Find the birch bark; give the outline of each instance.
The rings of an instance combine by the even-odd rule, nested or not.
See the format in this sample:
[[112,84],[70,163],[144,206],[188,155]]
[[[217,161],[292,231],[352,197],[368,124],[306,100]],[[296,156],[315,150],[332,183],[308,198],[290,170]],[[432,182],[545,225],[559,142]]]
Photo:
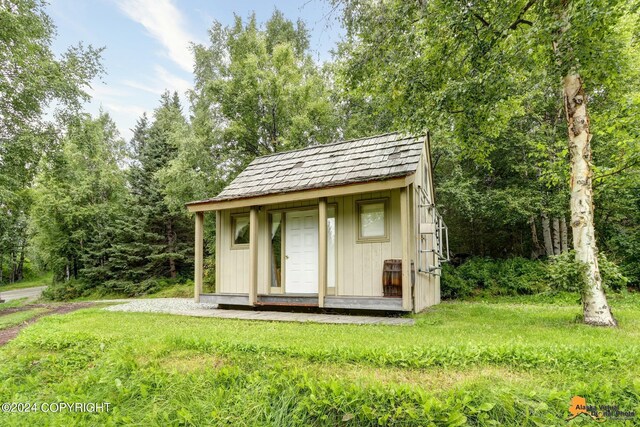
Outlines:
[[560,223],[559,218],[555,217],[554,216],[552,223],[553,248],[553,254],[558,256],[561,252],[561,248],[560,227]]
[[568,243],[568,232],[566,218],[564,214],[560,220],[561,242],[561,252],[564,253],[568,251],[569,250]]
[[594,228],[592,188],[591,149],[590,143],[592,138],[589,127],[589,119],[587,111],[587,101],[580,75],[570,72],[563,80],[564,103],[567,121],[571,162],[571,225],[573,233],[573,243],[576,254],[576,260],[587,265],[587,284],[582,296],[583,304],[584,321],[588,324],[602,326],[616,326],[617,324],[612,314],[604,291],[598,266],[597,251]]

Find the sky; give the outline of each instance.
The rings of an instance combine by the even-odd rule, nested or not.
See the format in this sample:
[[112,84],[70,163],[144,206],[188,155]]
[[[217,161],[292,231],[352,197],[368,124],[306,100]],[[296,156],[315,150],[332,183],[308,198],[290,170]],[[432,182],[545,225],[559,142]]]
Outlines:
[[331,59],[331,52],[343,33],[328,0],[283,0],[279,1],[215,0],[50,0],[47,11],[57,27],[57,35],[53,45],[54,52],[61,54],[70,46],[82,43],[105,48],[102,61],[107,74],[93,81],[88,92],[93,98],[84,108],[95,116],[101,108],[109,113],[116,123],[123,138],[130,139],[137,119],[146,111],[150,115],[157,106],[163,90],[178,91],[183,101],[183,112],[189,113],[185,92],[192,86],[193,78],[192,70],[193,58],[188,46],[191,42],[208,44],[208,30],[215,20],[229,26],[233,22],[234,13],[244,18],[255,11],[258,22],[264,23],[271,15],[276,7],[294,22],[300,17],[305,22],[310,33],[310,46],[314,60],[320,63]]

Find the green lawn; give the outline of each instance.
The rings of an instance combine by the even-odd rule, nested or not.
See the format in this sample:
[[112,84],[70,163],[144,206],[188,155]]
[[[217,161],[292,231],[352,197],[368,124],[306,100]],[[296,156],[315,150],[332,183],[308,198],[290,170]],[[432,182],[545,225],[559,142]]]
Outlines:
[[[27,310],[4,315],[0,315],[0,330],[8,328],[22,323],[48,310],[42,308],[35,308]],[[2,314],[1,310],[0,314]]]
[[47,286],[52,282],[53,274],[51,273],[46,273],[37,277],[20,281],[12,284],[4,284],[0,285],[0,296],[3,291],[5,291],[34,287]]
[[[168,315],[106,312],[94,307],[67,315],[43,318],[0,351],[0,399],[4,402],[110,402],[111,411],[97,414],[63,413],[0,414],[0,425],[271,425],[358,425],[596,425],[584,415],[565,423],[571,396],[582,395],[589,404],[613,404],[640,414],[640,306],[634,297],[624,297],[615,312],[621,327],[617,329],[592,328],[576,322],[580,308],[574,305],[527,303],[526,299],[504,299],[497,303],[477,302],[444,303],[416,317],[416,326],[369,326],[280,323],[180,317]],[[637,425],[639,416],[630,421],[609,421],[604,425]]]

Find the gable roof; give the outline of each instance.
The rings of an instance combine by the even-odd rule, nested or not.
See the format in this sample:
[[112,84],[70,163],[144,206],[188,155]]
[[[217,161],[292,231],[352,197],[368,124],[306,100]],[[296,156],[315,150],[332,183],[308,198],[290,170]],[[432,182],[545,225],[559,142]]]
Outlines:
[[425,137],[410,136],[397,133],[391,133],[382,135],[308,147],[303,149],[272,154],[254,159],[223,191],[213,198],[191,203],[200,203],[210,201],[219,201],[293,192],[312,189],[383,180],[410,175],[416,171],[425,142]]

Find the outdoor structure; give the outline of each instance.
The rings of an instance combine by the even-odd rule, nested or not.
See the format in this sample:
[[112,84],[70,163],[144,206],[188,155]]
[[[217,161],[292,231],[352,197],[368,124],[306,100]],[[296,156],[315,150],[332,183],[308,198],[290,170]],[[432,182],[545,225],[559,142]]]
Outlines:
[[[187,203],[188,210],[195,213],[195,301],[221,304],[257,306],[281,305],[418,312],[440,301],[440,283],[441,263],[448,259],[447,230],[435,207],[432,174],[429,135],[418,137],[393,133],[283,152],[257,158],[215,198]],[[214,294],[203,293],[203,223],[207,212],[215,212],[216,230],[216,289]]]

